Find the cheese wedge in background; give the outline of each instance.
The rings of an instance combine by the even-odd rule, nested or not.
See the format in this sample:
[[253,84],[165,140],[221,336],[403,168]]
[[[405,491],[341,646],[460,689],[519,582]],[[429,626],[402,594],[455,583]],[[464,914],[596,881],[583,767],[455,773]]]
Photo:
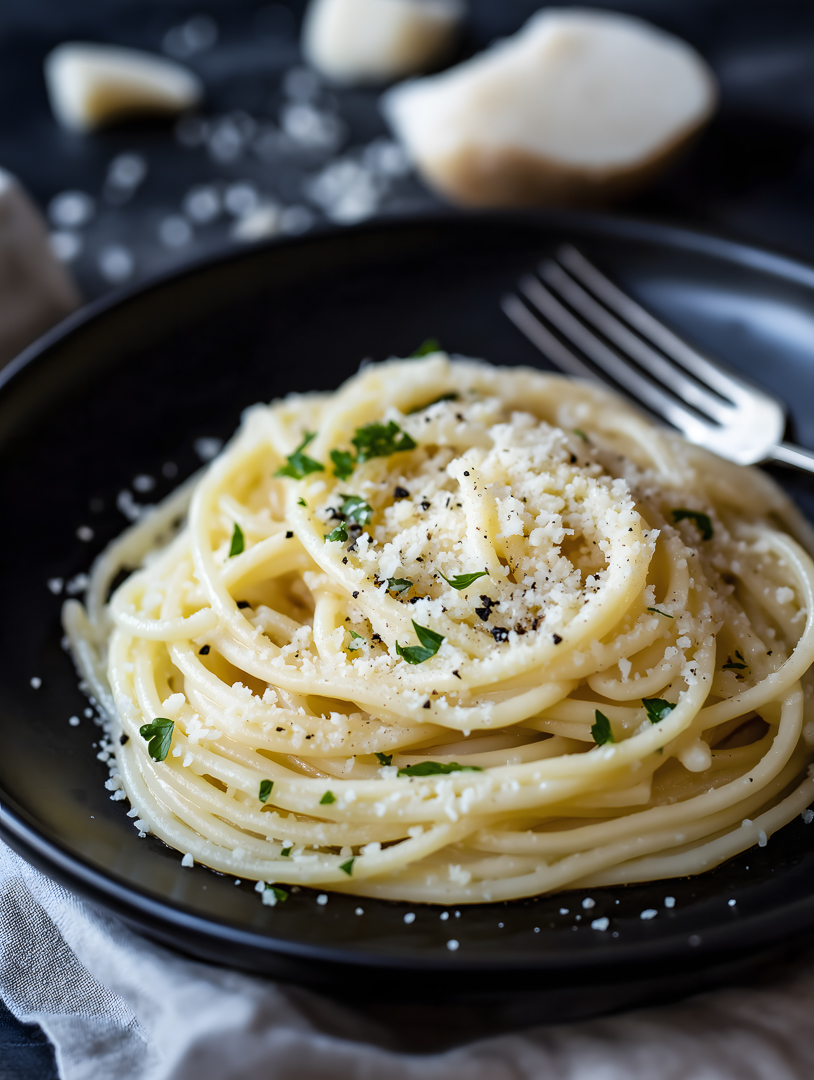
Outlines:
[[426,182],[453,201],[474,206],[601,204],[637,190],[668,165],[715,110],[717,87],[708,65],[687,43],[634,17],[609,12],[574,8],[545,10],[534,16],[519,33],[447,72],[394,87],[383,97],[383,110]]
[[312,0],[303,23],[302,46],[305,58],[315,69],[332,79],[344,82],[376,82],[397,79],[422,70],[439,61],[452,47],[464,10],[463,0]]
[[54,49],[45,59],[45,77],[52,110],[58,121],[66,128],[85,132],[126,118],[155,114],[176,114],[198,103],[203,95],[202,83],[194,74],[178,63],[134,49],[80,42],[67,42]]

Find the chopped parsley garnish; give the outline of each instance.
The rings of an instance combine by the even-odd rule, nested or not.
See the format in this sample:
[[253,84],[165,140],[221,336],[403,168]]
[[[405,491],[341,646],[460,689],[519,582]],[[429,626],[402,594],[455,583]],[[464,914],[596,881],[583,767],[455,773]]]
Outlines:
[[292,849],[291,844],[282,848],[280,853],[282,857],[290,857]]
[[476,771],[484,771],[478,766],[464,766],[455,762],[445,763],[426,761],[404,767],[399,769],[398,776],[420,776],[445,775],[461,771],[469,772]]
[[591,733],[596,744],[600,746],[617,741],[614,737],[610,722],[607,716],[597,709],[595,712],[595,722],[591,728]]
[[303,453],[304,448],[315,438],[316,433],[306,432],[303,441],[292,454],[288,456],[286,465],[278,469],[274,475],[281,477],[289,477],[299,481],[312,472],[324,471],[323,465]]
[[389,578],[387,584],[388,590],[397,594],[399,594],[408,590],[412,587],[413,583],[410,579]]
[[664,719],[677,705],[662,699],[654,698],[656,699],[641,699],[646,712],[648,720],[654,725]]
[[412,619],[412,624],[421,645],[403,647],[396,641],[396,652],[410,664],[415,665],[426,661],[437,653],[445,637],[427,628],[421,627]]
[[590,441],[588,436],[583,430],[578,428],[574,428],[573,433],[579,437],[585,442],[587,443]]
[[679,522],[686,519],[691,520],[697,527],[704,541],[710,540],[713,536],[713,525],[708,515],[704,513],[685,508],[672,509],[672,516],[675,523]]
[[347,541],[348,535],[344,522],[334,528],[330,533],[324,534],[324,540],[328,542]]
[[456,575],[451,578],[447,578],[444,574],[439,571],[440,576],[455,590],[460,591],[466,588],[478,579],[484,576],[489,576],[488,571],[484,571],[467,574]]
[[266,885],[263,890],[272,892],[277,902],[284,902],[288,899],[289,895],[285,890],[273,885]]
[[349,876],[352,876],[353,866],[356,858],[351,858],[339,865],[339,869]]
[[297,504],[303,507],[307,507],[307,504],[304,498],[300,497],[297,500]]
[[330,451],[330,456],[334,466],[334,475],[341,480],[347,480],[353,473],[355,466],[355,462],[353,454],[349,451],[343,451],[336,449]]
[[442,350],[439,341],[435,338],[428,338],[418,346],[416,350],[409,355],[408,359],[415,358],[420,358]]
[[259,799],[262,803],[266,803],[271,794],[274,784],[273,780],[265,779],[260,782],[259,789]]
[[367,524],[371,519],[373,515],[373,509],[362,497],[355,495],[340,495],[343,501],[339,511],[342,516],[348,521],[363,525]]
[[361,635],[352,630],[349,630],[351,640],[348,646],[348,650],[356,650],[362,647],[367,640]]
[[412,450],[417,445],[410,435],[402,431],[392,419],[387,425],[376,422],[365,425],[357,429],[351,441],[357,449],[357,459],[360,464],[375,457],[387,457],[397,452]]
[[230,558],[243,553],[245,546],[245,539],[241,527],[235,521],[228,558]]
[[381,766],[386,767],[391,765],[393,754],[388,755],[380,752],[376,752],[375,756]]
[[667,618],[673,619],[673,616],[655,607],[648,607],[647,611],[659,614]]
[[322,796],[320,800],[320,805],[328,805],[332,804],[336,801],[335,797],[331,791],[327,790]]
[[748,665],[745,661],[741,652],[736,650],[735,652],[735,656],[739,662],[733,662],[730,656],[727,658],[727,662],[722,666],[723,670],[734,670],[738,671],[747,669]]
[[459,394],[453,392],[440,395],[431,401],[408,410],[407,415],[412,415],[424,411],[434,405],[446,401],[455,401],[459,400]]
[[141,726],[139,730],[141,736],[148,741],[148,751],[151,758],[158,762],[164,761],[170,750],[174,728],[174,721],[167,718],[158,717],[153,719],[150,723]]

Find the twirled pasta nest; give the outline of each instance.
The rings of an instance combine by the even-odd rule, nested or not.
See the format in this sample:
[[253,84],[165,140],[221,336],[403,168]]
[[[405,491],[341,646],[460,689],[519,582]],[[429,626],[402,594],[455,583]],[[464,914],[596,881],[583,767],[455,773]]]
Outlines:
[[[813,799],[809,668],[814,657],[814,571],[808,527],[766,474],[727,463],[652,424],[612,395],[562,377],[450,359],[442,355],[368,366],[333,394],[297,396],[249,410],[233,441],[199,478],[122,536],[95,566],[86,608],[69,600],[64,619],[80,667],[116,726],[114,779],[138,812],[139,827],[212,868],[272,885],[269,902],[284,898],[286,884],[314,885],[359,894],[442,903],[505,900],[575,885],[638,881],[700,872],[766,838]],[[105,604],[108,584],[123,565],[140,565]],[[169,523],[189,504],[186,524],[167,542]]]

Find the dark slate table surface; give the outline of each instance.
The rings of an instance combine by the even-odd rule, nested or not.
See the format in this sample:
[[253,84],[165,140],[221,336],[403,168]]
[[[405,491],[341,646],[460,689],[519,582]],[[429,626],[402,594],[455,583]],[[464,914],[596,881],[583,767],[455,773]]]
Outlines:
[[[408,171],[378,112],[376,91],[324,87],[301,66],[297,43],[303,1],[217,0],[31,0],[0,6],[0,164],[17,175],[49,217],[55,248],[71,267],[86,298],[96,297],[245,240],[239,234],[275,227],[281,234],[303,231],[326,219],[342,224],[386,213],[424,209],[437,202]],[[804,0],[591,0],[590,6],[615,9],[642,16],[692,42],[710,62],[721,85],[719,114],[683,161],[646,194],[619,208],[626,214],[707,228],[814,261],[814,3]],[[61,131],[49,113],[41,62],[51,48],[67,39],[110,42],[159,51],[182,59],[203,78],[207,98],[198,116],[181,122],[136,124],[86,136]],[[0,1080],[49,1080],[57,1075],[51,1048],[38,1029],[21,1026],[0,1003]],[[459,55],[464,56],[517,29],[539,5],[535,0],[469,0],[469,16]]]

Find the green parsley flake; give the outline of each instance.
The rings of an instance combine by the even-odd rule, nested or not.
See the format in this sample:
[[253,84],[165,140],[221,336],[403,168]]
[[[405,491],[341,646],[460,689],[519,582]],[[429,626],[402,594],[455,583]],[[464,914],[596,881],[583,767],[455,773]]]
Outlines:
[[324,540],[328,542],[335,542],[339,541],[343,542],[347,541],[348,537],[347,531],[344,522],[336,527],[329,533],[324,535]]
[[315,438],[316,433],[306,432],[303,441],[287,459],[288,464],[278,469],[274,475],[278,477],[289,477],[296,480],[301,480],[308,474],[325,470],[323,465],[303,453],[304,448]]
[[322,796],[320,800],[320,805],[329,805],[335,803],[336,799],[332,792],[328,789]]
[[467,574],[457,575],[451,579],[447,577],[439,571],[440,576],[455,590],[460,591],[466,588],[478,579],[484,576],[489,576],[488,571],[484,571]]
[[353,866],[356,858],[351,858],[339,865],[339,869],[349,876],[352,876]]
[[444,763],[429,761],[425,761],[398,769],[398,776],[417,776],[422,777],[436,775],[446,775],[456,772],[464,772],[483,771],[481,767],[460,765],[456,762]]
[[445,637],[429,629],[418,625],[412,619],[412,624],[420,643],[420,646],[413,646],[403,647],[396,641],[396,653],[412,665],[417,665],[436,655]]
[[651,612],[656,613],[670,619],[674,618],[673,616],[655,607],[648,607],[647,611]]
[[585,442],[588,443],[590,440],[586,433],[582,430],[578,428],[574,428],[573,433],[579,437]]
[[158,762],[164,761],[170,750],[174,728],[174,721],[167,718],[157,717],[147,724],[141,726],[139,730],[141,736],[148,741],[148,751],[151,758]]
[[386,767],[391,765],[393,756],[392,754],[388,755],[380,752],[376,752],[375,756],[381,766]]
[[615,740],[610,722],[607,716],[597,709],[595,712],[595,722],[591,728],[591,733],[596,744],[600,746],[611,743],[615,743]]
[[417,358],[421,358],[434,353],[441,351],[441,347],[439,341],[435,338],[428,338],[418,346],[416,350],[409,355],[408,359]]
[[303,507],[307,507],[307,504],[304,498],[300,497],[299,497],[297,501],[297,504]]
[[672,516],[675,523],[679,522],[686,519],[691,520],[697,527],[704,541],[710,540],[713,536],[713,526],[708,515],[704,513],[685,508],[672,509]]
[[329,453],[334,466],[334,475],[341,480],[346,480],[352,475],[356,463],[352,452],[334,449]]
[[235,522],[230,548],[228,556],[230,558],[240,554],[245,550],[245,539],[241,527]]
[[676,704],[667,701],[663,699],[641,699],[646,712],[648,720],[654,725],[668,716],[670,712],[676,708]]
[[289,896],[288,892],[276,886],[269,885],[265,885],[264,890],[272,892],[277,902],[285,902]]
[[374,512],[372,507],[362,498],[356,495],[340,495],[343,501],[339,511],[346,520],[362,525],[367,524],[371,519]]
[[260,782],[259,789],[259,799],[262,803],[266,803],[272,791],[274,783],[271,779],[265,779]]
[[453,392],[440,395],[431,401],[408,410],[407,415],[413,415],[426,410],[436,404],[443,402],[459,400],[460,394]]
[[376,457],[387,457],[397,452],[412,450],[417,445],[410,435],[402,431],[392,419],[387,425],[376,422],[357,428],[351,441],[357,449],[357,459],[359,464]]
[[348,630],[352,639],[348,645],[348,650],[356,650],[364,646],[366,639],[361,635],[352,630]]
[[738,671],[747,669],[748,665],[740,651],[735,650],[735,656],[739,662],[733,662],[730,656],[727,659],[727,663],[721,666],[723,670],[734,670]]
[[292,846],[289,845],[282,848],[280,853],[282,857],[290,857],[292,849]]
[[389,591],[399,594],[408,590],[412,587],[413,583],[410,579],[389,578],[387,585]]

